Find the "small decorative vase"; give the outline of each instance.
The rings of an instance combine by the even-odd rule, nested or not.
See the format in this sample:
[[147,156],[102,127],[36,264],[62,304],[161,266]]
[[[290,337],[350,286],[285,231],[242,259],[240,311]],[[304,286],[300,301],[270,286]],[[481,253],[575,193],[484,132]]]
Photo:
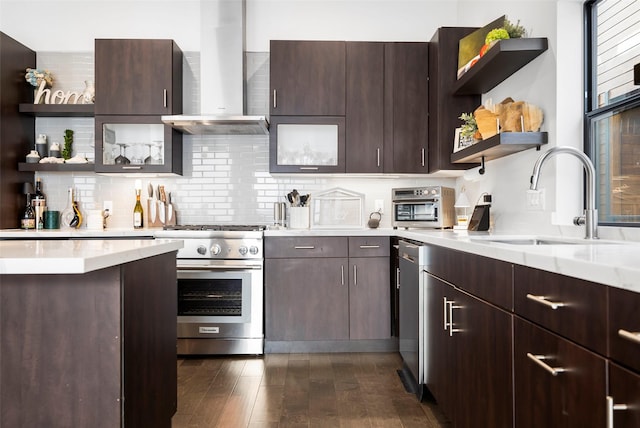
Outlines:
[[82,94],[82,103],[85,104],[93,104],[95,100],[95,89],[94,82],[92,81],[85,81],[85,88]]

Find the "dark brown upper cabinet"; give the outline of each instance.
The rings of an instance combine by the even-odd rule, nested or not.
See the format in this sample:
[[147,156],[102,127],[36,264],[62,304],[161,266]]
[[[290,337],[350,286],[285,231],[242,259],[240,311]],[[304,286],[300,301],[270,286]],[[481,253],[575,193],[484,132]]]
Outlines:
[[346,150],[346,171],[356,173],[379,173],[383,172],[384,151],[384,56],[385,44],[377,42],[346,42],[346,139],[348,143]]
[[18,164],[25,161],[25,157],[34,146],[35,140],[35,120],[33,116],[19,114],[17,106],[21,103],[33,102],[33,87],[24,81],[25,67],[36,67],[36,52],[4,33],[0,31],[0,105],[1,109],[0,120],[0,193],[0,228],[5,229],[17,228],[20,224],[20,216],[23,212],[26,201],[26,197],[22,193],[22,183],[34,181],[34,172],[18,171]]
[[311,116],[345,116],[345,42],[339,41],[292,41],[272,40],[270,44],[270,115]]
[[95,79],[96,90],[95,115],[161,115],[182,113],[182,52],[173,40],[125,39],[95,39]]
[[347,80],[346,149],[346,172],[351,173],[427,173],[428,132],[428,43],[399,42],[395,43],[367,42],[347,42]]
[[385,172],[396,173],[428,173],[429,105],[428,101],[429,87],[428,52],[429,44],[425,42],[397,42],[385,44],[385,108],[384,115],[385,155],[384,168]]

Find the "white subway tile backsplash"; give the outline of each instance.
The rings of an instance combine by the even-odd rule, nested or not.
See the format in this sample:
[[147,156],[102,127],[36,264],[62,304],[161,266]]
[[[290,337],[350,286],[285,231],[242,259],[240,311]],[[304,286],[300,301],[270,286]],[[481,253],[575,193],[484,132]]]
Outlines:
[[[223,136],[199,136],[183,135],[183,176],[151,178],[141,176],[143,200],[147,198],[147,184],[164,185],[167,192],[171,192],[176,209],[178,222],[182,224],[245,223],[271,224],[273,220],[273,203],[284,201],[284,196],[294,188],[303,193],[313,193],[335,187],[340,187],[366,194],[365,213],[373,211],[374,199],[385,199],[385,207],[390,207],[391,188],[431,183],[455,186],[454,179],[412,178],[387,179],[383,177],[369,178],[344,176],[305,176],[301,175],[273,176],[269,173],[269,145],[268,136],[227,137]],[[65,209],[68,187],[76,188],[82,209],[101,209],[103,201],[112,201],[114,210],[107,222],[109,227],[131,227],[133,206],[135,202],[134,185],[136,178],[88,173],[37,173],[42,178],[50,209]],[[93,77],[93,55],[85,52],[70,53],[38,52],[38,67],[50,69],[61,88],[84,88],[84,81]],[[65,129],[74,129],[74,154],[78,153],[90,159],[94,159],[94,122],[92,118],[37,118],[36,133],[44,133],[62,142]],[[263,52],[247,52],[247,114],[268,116],[269,54]],[[197,52],[185,52],[183,67],[184,82],[183,89],[184,113],[200,114],[199,56]],[[382,227],[390,227],[391,221],[388,215],[383,215]]]

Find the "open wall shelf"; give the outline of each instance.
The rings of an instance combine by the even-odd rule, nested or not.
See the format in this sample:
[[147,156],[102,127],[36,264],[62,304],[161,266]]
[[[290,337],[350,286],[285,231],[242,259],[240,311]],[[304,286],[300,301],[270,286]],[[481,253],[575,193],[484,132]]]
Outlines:
[[482,140],[466,148],[452,154],[451,159],[451,163],[482,163],[518,152],[532,148],[538,148],[548,142],[548,132],[503,132],[485,140]]
[[36,117],[94,117],[94,104],[42,104],[22,103],[18,105],[20,113],[32,115]]
[[80,172],[82,171],[93,172],[95,169],[95,163],[65,163],[61,164],[51,163],[29,163],[23,162],[18,164],[18,171],[33,171],[56,172],[72,172],[76,171]]
[[548,49],[548,38],[517,38],[515,39],[500,40],[483,56],[454,84],[453,93],[459,95],[486,93]]

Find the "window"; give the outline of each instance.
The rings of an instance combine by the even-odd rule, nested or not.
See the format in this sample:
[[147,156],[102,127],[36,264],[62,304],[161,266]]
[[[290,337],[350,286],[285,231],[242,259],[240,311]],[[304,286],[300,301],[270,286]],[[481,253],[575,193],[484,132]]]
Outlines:
[[634,67],[640,63],[640,2],[625,0],[590,0],[585,3],[585,15],[586,27],[585,42],[586,50],[585,77],[587,97],[585,107],[585,123],[586,149],[594,163],[597,173],[597,195],[600,224],[623,226],[640,226],[640,86],[634,80]]

